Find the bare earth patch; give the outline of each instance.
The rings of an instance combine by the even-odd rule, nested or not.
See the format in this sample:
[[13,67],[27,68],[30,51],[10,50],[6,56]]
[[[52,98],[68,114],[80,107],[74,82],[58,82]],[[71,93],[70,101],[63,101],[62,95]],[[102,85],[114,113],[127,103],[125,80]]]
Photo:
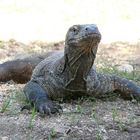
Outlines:
[[[118,97],[114,97],[114,94],[110,97],[102,100],[89,97],[81,98],[77,100],[73,100],[68,102],[60,102],[60,104],[63,108],[63,113],[50,116],[42,117],[37,113],[33,109],[29,111],[27,110],[21,111],[22,106],[26,103],[25,98],[22,90],[24,85],[16,84],[10,81],[10,82],[3,84],[2,82],[0,85],[0,111],[1,109],[0,118],[0,139],[4,140],[53,140],[63,139],[66,140],[140,140],[140,103],[134,100],[130,101],[122,99]],[[133,45],[129,43],[117,42],[117,43],[105,45],[101,44],[96,60],[97,66],[105,66],[107,67],[117,65],[123,63],[130,63],[133,65],[140,58],[138,53],[136,53],[140,48],[139,44]],[[6,51],[6,55],[4,55],[0,58],[2,62],[12,58],[18,54],[26,53],[51,51],[49,50],[53,49],[61,49],[63,45],[62,42],[51,46],[46,48],[47,44],[38,42],[32,43],[28,46],[24,44],[18,43],[13,40],[9,42],[1,42],[0,49]],[[137,64],[138,68],[140,66]]]

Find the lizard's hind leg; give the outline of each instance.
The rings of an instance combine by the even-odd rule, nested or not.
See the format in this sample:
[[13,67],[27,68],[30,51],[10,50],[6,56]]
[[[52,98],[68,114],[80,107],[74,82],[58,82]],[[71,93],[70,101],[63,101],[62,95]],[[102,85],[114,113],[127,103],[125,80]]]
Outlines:
[[105,97],[107,93],[111,93],[114,92],[120,94],[120,96],[124,98],[125,99],[131,99],[133,97],[139,100],[140,100],[140,86],[139,86],[135,83],[125,78],[120,77],[115,75],[107,74],[97,73],[97,76],[96,83],[98,83],[95,89],[97,90],[95,91],[101,95],[98,96],[102,95],[101,96],[105,94]]
[[140,86],[139,86],[135,83],[134,82],[129,80],[125,78],[117,77],[119,76],[114,76],[114,87],[115,91],[121,92],[119,93],[121,94],[123,98],[132,98],[133,97],[137,99],[138,100],[140,100]]

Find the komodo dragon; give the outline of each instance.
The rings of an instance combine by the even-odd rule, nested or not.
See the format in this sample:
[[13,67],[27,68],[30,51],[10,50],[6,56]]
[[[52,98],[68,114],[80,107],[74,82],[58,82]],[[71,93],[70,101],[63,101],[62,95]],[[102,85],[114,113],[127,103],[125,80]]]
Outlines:
[[24,90],[25,95],[29,101],[35,105],[36,110],[43,114],[52,114],[57,112],[61,109],[60,105],[54,103],[51,99],[62,98],[73,98],[85,95],[90,96],[101,97],[109,93],[114,92],[121,94],[124,98],[130,97],[134,97],[140,99],[140,87],[134,83],[124,78],[119,77],[115,75],[97,73],[93,66],[96,55],[97,49],[98,49],[98,45],[101,39],[101,35],[96,25],[92,24],[86,24],[84,25],[75,25],[71,27],[68,31],[66,35],[65,42],[65,46],[64,53],[59,51],[52,53],[37,65],[34,70],[30,81],[25,85]]
[[57,52],[53,53],[48,57],[37,65],[34,70],[30,81],[26,84],[24,88],[24,92],[27,98],[30,102],[35,104],[36,110],[43,114],[47,114],[59,112],[61,108],[59,105],[54,103],[51,99],[64,98],[73,98],[85,95],[99,97],[105,96],[104,95],[118,90],[120,94],[126,97],[130,97],[132,96],[140,99],[140,87],[128,80],[114,75],[97,73],[93,67],[94,62],[96,55],[98,45],[101,39],[101,35],[96,25],[92,24],[86,24],[84,25],[75,25],[71,27],[68,31],[66,35],[65,42],[65,47],[64,52]]

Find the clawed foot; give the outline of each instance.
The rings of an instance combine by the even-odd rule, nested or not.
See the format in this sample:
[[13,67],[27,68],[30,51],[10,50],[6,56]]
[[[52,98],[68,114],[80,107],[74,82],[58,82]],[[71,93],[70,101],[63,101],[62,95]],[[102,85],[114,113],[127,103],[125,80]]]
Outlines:
[[[61,106],[57,104],[56,104],[50,100],[38,100],[35,104],[35,108],[40,114],[41,115],[46,115],[44,114],[49,115],[57,113],[62,113],[63,111]],[[26,105],[22,107],[21,110],[22,111],[25,109],[30,110],[32,108],[31,105]]]
[[60,105],[56,104],[50,100],[39,100],[41,101],[37,101],[35,105],[36,110],[42,115],[46,115],[45,114],[49,115],[57,113],[62,113],[62,107]]

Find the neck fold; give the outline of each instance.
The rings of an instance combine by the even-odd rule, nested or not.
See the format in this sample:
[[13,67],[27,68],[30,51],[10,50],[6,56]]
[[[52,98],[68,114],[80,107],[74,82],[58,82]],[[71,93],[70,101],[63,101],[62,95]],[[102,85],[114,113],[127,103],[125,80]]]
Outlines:
[[[64,72],[65,76],[64,82],[65,80],[65,87],[67,90],[74,91],[86,91],[86,84],[87,76],[92,67],[96,56],[97,48],[99,46],[95,46],[92,50],[92,51],[88,53],[83,50],[79,50],[81,51],[74,49],[77,47],[73,46],[75,48],[69,47],[71,48],[67,47],[66,46],[64,56],[65,60],[65,67]],[[72,50],[67,50],[70,49]]]

